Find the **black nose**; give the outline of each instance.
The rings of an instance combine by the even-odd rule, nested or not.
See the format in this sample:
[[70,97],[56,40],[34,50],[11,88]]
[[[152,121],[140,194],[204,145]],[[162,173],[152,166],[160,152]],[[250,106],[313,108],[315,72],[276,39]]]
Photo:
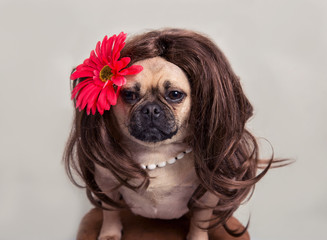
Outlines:
[[144,117],[154,119],[158,118],[161,114],[161,108],[158,104],[154,103],[149,103],[147,104],[143,107],[141,111]]

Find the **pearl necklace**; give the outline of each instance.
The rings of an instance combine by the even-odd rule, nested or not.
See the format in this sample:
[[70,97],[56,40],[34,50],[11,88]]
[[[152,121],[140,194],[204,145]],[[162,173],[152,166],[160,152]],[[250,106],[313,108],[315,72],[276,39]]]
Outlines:
[[152,170],[156,169],[158,166],[158,168],[162,168],[166,166],[168,164],[170,165],[175,163],[176,161],[181,159],[187,154],[191,152],[192,152],[192,148],[187,148],[186,150],[180,153],[175,157],[171,158],[167,161],[164,161],[157,164],[150,164],[146,165],[144,164],[140,164],[141,168],[145,170],[145,169]]

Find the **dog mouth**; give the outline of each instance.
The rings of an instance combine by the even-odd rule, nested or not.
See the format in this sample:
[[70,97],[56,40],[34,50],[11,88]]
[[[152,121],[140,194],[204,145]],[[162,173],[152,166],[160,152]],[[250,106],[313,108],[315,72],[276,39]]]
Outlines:
[[141,141],[154,143],[166,140],[171,138],[177,133],[178,129],[176,122],[175,117],[172,111],[167,107],[163,104],[155,101],[156,102],[147,102],[139,106],[131,115],[129,126],[129,131],[132,136]]
[[167,139],[171,139],[176,134],[178,130],[170,131],[166,129],[160,129],[160,128],[153,125],[149,125],[151,126],[140,128],[130,128],[130,134],[137,139],[142,141],[145,142],[150,142],[154,143],[163,141]]

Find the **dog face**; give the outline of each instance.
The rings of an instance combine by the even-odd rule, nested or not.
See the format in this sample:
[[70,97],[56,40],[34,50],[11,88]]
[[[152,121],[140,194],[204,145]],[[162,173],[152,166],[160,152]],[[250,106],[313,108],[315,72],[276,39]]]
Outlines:
[[122,87],[119,98],[116,105],[112,109],[120,128],[122,134],[131,140],[136,141],[144,145],[149,145],[166,143],[183,140],[187,133],[188,120],[191,107],[191,90],[189,82],[184,72],[177,66],[159,57],[155,57],[134,63],[143,66],[143,71],[138,74],[127,77],[127,83]]

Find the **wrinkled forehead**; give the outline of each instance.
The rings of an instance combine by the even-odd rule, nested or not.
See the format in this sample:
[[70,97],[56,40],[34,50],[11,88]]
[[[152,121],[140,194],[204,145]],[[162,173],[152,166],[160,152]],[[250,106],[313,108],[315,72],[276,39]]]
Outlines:
[[153,58],[142,60],[135,63],[135,65],[139,65],[143,66],[143,70],[139,74],[127,76],[127,82],[124,88],[134,89],[142,92],[142,90],[145,91],[148,89],[158,89],[161,91],[165,89],[173,88],[184,89],[184,91],[190,91],[189,83],[187,78],[184,72],[176,65],[160,57]]

